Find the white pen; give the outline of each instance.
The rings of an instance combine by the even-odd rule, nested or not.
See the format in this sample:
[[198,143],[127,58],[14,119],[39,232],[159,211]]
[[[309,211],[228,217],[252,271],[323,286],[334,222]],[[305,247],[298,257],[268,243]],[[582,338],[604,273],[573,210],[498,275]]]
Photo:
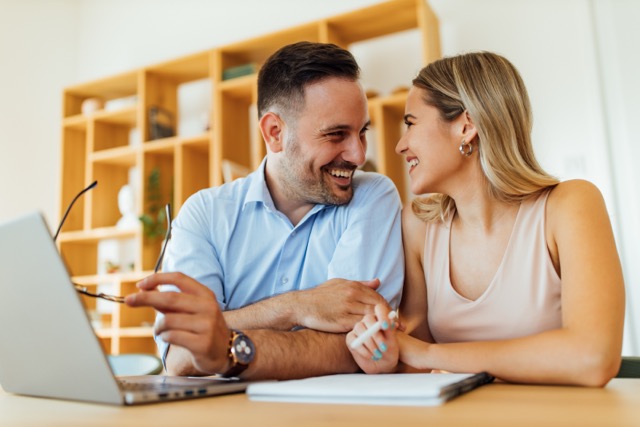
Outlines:
[[[355,340],[350,343],[350,348],[354,350],[361,346],[365,341],[371,337],[382,328],[382,323],[383,322],[379,321],[369,327],[362,335],[358,336]],[[392,320],[397,317],[396,311],[391,311],[388,316],[390,320]]]

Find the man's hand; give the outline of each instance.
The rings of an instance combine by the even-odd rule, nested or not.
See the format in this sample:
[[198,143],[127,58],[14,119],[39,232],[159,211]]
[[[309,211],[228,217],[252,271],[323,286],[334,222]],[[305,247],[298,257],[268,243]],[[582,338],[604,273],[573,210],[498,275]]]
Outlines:
[[[172,346],[177,346],[187,350],[191,358],[191,364],[197,373],[207,375],[223,372],[226,368],[228,363],[227,347],[230,333],[215,296],[211,290],[197,281],[181,273],[158,273],[150,276],[141,281],[137,285],[141,292],[127,296],[124,301],[130,307],[147,306],[152,307],[165,315],[155,324],[155,333]],[[173,284],[182,292],[160,292],[157,287],[164,284]]]
[[342,279],[332,279],[315,288],[291,293],[295,297],[294,310],[298,325],[308,328],[326,332],[341,333],[350,331],[359,320],[366,314],[373,314],[375,305],[381,304],[390,309],[385,299],[375,291],[380,285],[379,279],[368,281],[353,281]]

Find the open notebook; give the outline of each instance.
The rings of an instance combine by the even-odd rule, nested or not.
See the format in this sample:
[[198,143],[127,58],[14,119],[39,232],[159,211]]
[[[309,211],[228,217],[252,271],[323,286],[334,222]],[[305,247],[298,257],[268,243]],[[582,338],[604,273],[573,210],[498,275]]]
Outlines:
[[197,378],[173,377],[158,375],[127,377],[115,377],[73,284],[41,214],[35,212],[0,225],[0,383],[6,392],[36,396],[122,405],[217,395],[244,391],[249,383],[215,377]]
[[311,403],[362,404],[416,406],[435,406],[492,381],[493,377],[486,373],[470,374],[454,374],[450,373],[434,374],[412,373],[410,374],[383,374],[377,375],[355,374],[332,375],[285,381],[257,383],[249,386],[247,392],[251,400]]

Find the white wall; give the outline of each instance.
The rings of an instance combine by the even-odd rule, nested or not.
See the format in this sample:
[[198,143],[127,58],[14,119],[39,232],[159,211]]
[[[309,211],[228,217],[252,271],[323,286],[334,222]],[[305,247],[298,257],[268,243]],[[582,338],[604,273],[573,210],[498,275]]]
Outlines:
[[77,2],[73,0],[0,0],[0,221],[21,214],[28,210],[42,209],[52,225],[56,222],[59,193],[59,170],[61,99],[61,88],[76,81]]
[[640,33],[637,23],[640,19],[640,3],[635,0],[625,0],[605,1],[591,0],[590,4],[593,18],[600,79],[601,111],[606,123],[606,147],[616,195],[616,222],[617,242],[620,249],[627,289],[627,308],[625,353],[630,354],[640,354],[640,265],[640,192],[637,184],[640,180],[640,171],[637,166],[638,159],[640,155],[640,140],[634,126],[640,115],[640,85],[638,81],[638,71],[640,67],[640,51],[638,44]]
[[[53,224],[58,219],[60,94],[65,85],[97,78],[239,40],[371,4],[376,0],[326,0],[303,3],[296,0],[237,0],[230,2],[202,0],[14,0],[0,0],[0,169],[0,220],[32,208],[42,208]],[[534,111],[534,147],[544,168],[563,179],[583,176],[600,186],[612,216],[630,290],[628,301],[638,300],[640,277],[638,258],[640,198],[633,185],[640,177],[633,163],[640,153],[638,141],[631,132],[632,118],[637,117],[640,86],[634,76],[640,65],[638,49],[640,2],[632,0],[430,0],[440,20],[443,54],[448,55],[474,50],[491,50],[507,56],[520,70],[529,89]],[[354,52],[365,71],[365,84],[384,93],[402,84],[406,85],[420,66],[417,38],[409,32],[387,40],[357,47]],[[631,315],[627,317],[625,354],[640,354],[638,332]]]

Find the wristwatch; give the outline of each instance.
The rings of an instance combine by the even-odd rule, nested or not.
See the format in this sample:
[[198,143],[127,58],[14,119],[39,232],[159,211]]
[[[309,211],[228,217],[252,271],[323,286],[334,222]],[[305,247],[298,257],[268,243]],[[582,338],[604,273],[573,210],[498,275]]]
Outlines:
[[246,369],[253,360],[255,355],[255,346],[251,339],[241,331],[232,329],[229,342],[228,355],[230,362],[230,368],[221,375],[225,377],[237,377]]

